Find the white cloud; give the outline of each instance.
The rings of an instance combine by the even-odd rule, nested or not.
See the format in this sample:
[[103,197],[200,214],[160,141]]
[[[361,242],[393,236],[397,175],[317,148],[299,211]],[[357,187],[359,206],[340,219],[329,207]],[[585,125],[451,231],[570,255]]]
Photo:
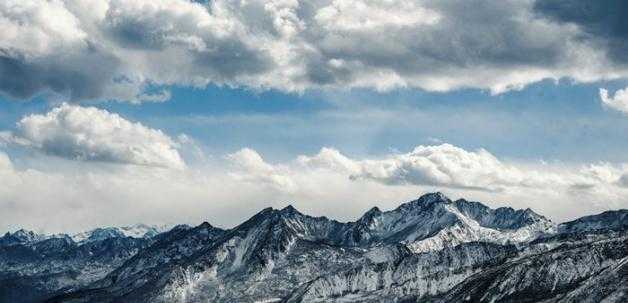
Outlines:
[[236,166],[236,170],[230,174],[236,178],[236,179],[248,182],[265,184],[280,191],[293,192],[296,188],[296,185],[286,170],[287,169],[280,166],[274,166],[265,162],[261,156],[256,151],[249,148],[244,148],[236,152],[228,155],[225,157]]
[[84,47],[88,35],[81,27],[80,22],[73,13],[68,10],[63,1],[3,1],[0,5],[0,24],[3,29],[0,49],[9,52],[15,52],[33,59],[49,54],[59,48],[70,47]]
[[504,164],[488,152],[482,149],[472,152],[447,144],[435,146],[418,146],[411,153],[395,155],[383,160],[367,161],[363,162],[363,170],[358,174],[354,175],[355,178],[366,178],[392,184],[419,184],[469,188],[495,191],[504,186],[523,185],[526,181],[521,171],[515,167]]
[[297,157],[296,162],[304,166],[312,168],[322,168],[346,172],[352,174],[360,172],[361,168],[359,163],[343,155],[337,150],[332,148],[324,147],[316,155],[312,156],[301,155]]
[[9,157],[5,153],[1,152],[0,153],[0,171],[2,171],[13,170],[13,166],[11,161]]
[[585,185],[592,186],[597,183],[611,183],[610,177],[617,181],[618,176],[612,177],[603,171],[611,168],[603,166],[591,166],[586,169],[578,170],[560,170],[543,167],[534,168],[529,166],[502,162],[486,150],[468,151],[449,144],[430,146],[418,146],[408,153],[400,153],[392,154],[382,158],[354,160],[346,157],[334,149],[324,148],[315,156],[301,156],[296,160],[300,164],[316,168],[325,168],[344,172],[354,180],[371,180],[391,185],[407,185],[430,186],[476,190],[491,192],[510,191],[521,188],[540,189],[550,189],[558,186],[568,189],[572,187]]
[[352,0],[346,1],[341,1],[335,0],[327,6],[323,7],[317,11],[314,20],[324,28],[333,30],[337,29],[349,31],[354,30],[372,30],[376,28],[399,27],[408,27],[420,25],[432,25],[437,23],[441,17],[437,12],[422,7],[417,3],[405,1],[358,1]]
[[628,165],[614,165],[607,163],[580,165],[571,165],[539,163],[520,163],[509,161],[502,161],[484,149],[470,151],[448,144],[431,146],[418,146],[408,153],[397,153],[378,158],[364,159],[352,159],[331,148],[323,148],[315,155],[301,155],[291,162],[270,165],[254,150],[244,149],[227,157],[241,168],[234,175],[238,180],[260,185],[272,185],[272,189],[280,194],[303,197],[308,200],[314,195],[325,195],[336,201],[338,193],[355,192],[358,187],[366,194],[380,195],[396,191],[407,192],[413,189],[445,190],[467,198],[480,197],[491,201],[497,198],[527,205],[551,216],[561,217],[608,208],[627,207],[621,196],[627,193],[624,179],[628,179]]
[[[354,219],[373,206],[390,209],[427,191],[443,191],[453,198],[461,197],[484,202],[491,206],[530,207],[551,218],[560,221],[609,209],[628,208],[625,198],[628,190],[623,180],[628,172],[628,165],[599,164],[582,166],[550,164],[519,163],[497,159],[486,150],[468,151],[450,145],[420,146],[408,153],[399,153],[371,159],[352,159],[331,148],[324,148],[318,154],[298,157],[291,161],[270,163],[252,149],[243,149],[221,158],[213,158],[207,166],[176,170],[167,170],[146,166],[130,166],[101,163],[68,161],[61,158],[41,156],[23,156],[14,163],[0,151],[0,212],[0,231],[22,227],[52,231],[77,230],[99,225],[117,225],[141,222],[154,223],[199,223],[205,220],[220,226],[234,226],[266,206],[282,207],[289,203],[306,213],[328,216],[340,220]],[[350,175],[361,176],[351,180]]]
[[149,128],[139,123],[133,123],[113,113],[93,107],[84,107],[66,104],[62,104],[45,114],[33,114],[22,118],[17,124],[17,134],[8,136],[5,132],[4,140],[33,148],[48,154],[76,160],[110,162],[182,169],[185,165],[177,150],[176,142],[159,130]]
[[611,97],[606,89],[600,88],[599,95],[603,105],[609,108],[623,113],[628,115],[628,88],[620,89],[615,92]]
[[[0,210],[0,231],[17,229],[21,227],[52,232],[73,231],[104,225],[121,225],[139,222],[154,223],[183,223],[198,224],[204,220],[219,226],[234,226],[265,207],[282,207],[291,202],[301,210],[314,215],[328,215],[341,220],[351,219],[364,209],[368,209],[376,201],[401,201],[413,196],[417,189],[399,188],[383,190],[384,186],[374,183],[357,183],[349,180],[345,173],[329,172],[314,172],[290,168],[288,163],[272,165],[255,157],[256,151],[235,153],[233,160],[245,166],[226,165],[224,158],[216,159],[206,167],[181,170],[166,170],[145,166],[133,167],[92,162],[80,163],[59,158],[20,158],[20,168],[9,165],[5,169],[0,165]],[[265,176],[269,171],[272,176]]]
[[435,91],[445,91],[462,88],[488,89],[495,93],[520,88],[543,79],[573,78],[578,81],[593,81],[627,76],[621,65],[611,63],[604,48],[586,39],[579,39],[583,34],[578,27],[540,17],[534,10],[533,1],[469,1],[462,4],[455,1],[379,1],[361,0],[320,2],[241,0],[220,0],[203,3],[185,0],[23,0],[7,0],[0,5],[0,91],[15,98],[26,99],[41,93],[52,93],[76,100],[109,99],[132,102],[163,101],[169,98],[168,91],[150,92],[156,87],[172,85],[203,86],[210,84],[291,91],[361,87],[380,89],[411,87]]

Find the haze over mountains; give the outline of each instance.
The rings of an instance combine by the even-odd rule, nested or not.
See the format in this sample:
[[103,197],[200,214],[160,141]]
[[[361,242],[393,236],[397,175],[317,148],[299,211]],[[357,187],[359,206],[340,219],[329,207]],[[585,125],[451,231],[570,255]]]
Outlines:
[[588,302],[622,302],[628,299],[628,210],[610,211],[558,224],[529,209],[517,210],[506,207],[492,209],[481,203],[462,199],[453,201],[440,193],[429,193],[389,211],[372,208],[356,221],[344,223],[324,217],[312,217],[301,213],[291,206],[281,209],[266,208],[236,227],[226,230],[204,223],[195,227],[180,225],[168,230],[139,224],[132,227],[97,229],[71,236],[65,235],[46,236],[23,230],[0,236],[0,302],[357,302],[457,302],[461,301],[486,302]]

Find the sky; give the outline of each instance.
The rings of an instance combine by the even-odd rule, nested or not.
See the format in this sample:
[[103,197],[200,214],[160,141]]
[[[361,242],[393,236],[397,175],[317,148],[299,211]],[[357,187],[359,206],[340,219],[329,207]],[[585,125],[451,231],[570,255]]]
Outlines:
[[0,2],[0,136],[0,232],[25,228],[47,233],[80,231],[98,226],[149,224],[208,223],[231,228],[265,207],[279,208],[291,204],[304,213],[345,221],[354,220],[373,206],[389,210],[426,192],[441,191],[453,199],[464,198],[496,207],[530,208],[558,222],[611,209],[628,208],[628,21],[625,1],[474,0],[376,1],[218,0],[212,1],[162,0],[9,0]]

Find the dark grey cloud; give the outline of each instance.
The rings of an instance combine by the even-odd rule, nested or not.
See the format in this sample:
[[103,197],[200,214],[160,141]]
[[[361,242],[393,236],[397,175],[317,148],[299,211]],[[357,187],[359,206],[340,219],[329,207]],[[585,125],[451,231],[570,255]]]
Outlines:
[[211,49],[197,52],[193,52],[195,65],[194,72],[199,75],[204,75],[209,78],[213,75],[216,81],[229,82],[238,77],[238,75],[245,74],[250,76],[263,73],[269,70],[273,67],[273,60],[267,53],[256,50],[235,39],[229,39],[215,44]]
[[[573,4],[510,0],[496,1],[483,0],[369,1],[358,0],[312,1],[232,1],[192,2],[184,0],[107,0],[88,5],[84,0],[66,0],[54,2],[31,0],[35,5],[26,5],[24,1],[8,0],[0,3],[0,22],[5,28],[0,34],[0,67],[3,72],[0,91],[15,98],[26,99],[43,92],[58,94],[73,100],[106,99],[140,102],[149,100],[163,101],[168,95],[151,96],[146,94],[147,88],[172,85],[201,86],[209,84],[290,91],[311,89],[362,88],[389,89],[399,87],[411,87],[434,91],[446,91],[464,88],[488,89],[496,93],[518,88],[545,79],[572,78],[580,82],[624,76],[625,71],[610,64],[606,54],[616,61],[625,56],[625,21],[610,9],[595,4],[588,15],[580,16],[578,12],[590,10]],[[614,9],[623,9],[625,5],[614,1]],[[609,20],[599,19],[610,13]],[[593,44],[590,40],[605,42]]]
[[134,48],[148,50],[157,50],[162,49],[167,46],[164,34],[159,32],[158,29],[150,24],[145,23],[140,20],[129,20],[125,19],[113,24],[108,25],[106,28],[111,38],[121,46],[128,48]]
[[0,50],[0,90],[12,98],[28,99],[41,92],[51,92],[67,96],[71,100],[94,99],[104,94],[107,86],[112,84],[113,79],[120,64],[118,59],[103,53],[95,49],[91,49],[78,56],[66,56],[60,55],[43,59],[31,59],[19,54],[11,56]]
[[[439,21],[429,25],[399,26],[393,23],[382,25],[378,28],[330,29],[319,34],[319,39],[315,43],[326,58],[334,58],[360,62],[363,66],[378,69],[389,69],[404,77],[455,77],[465,69],[501,69],[510,70],[522,67],[536,68],[557,67],[564,58],[565,45],[570,38],[563,33],[561,28],[553,28],[545,24],[526,18],[526,2],[473,0],[471,1],[425,1],[425,8],[440,16]],[[550,30],[539,36],[539,30]]]
[[579,26],[582,30],[582,38],[592,41],[608,50],[609,56],[618,63],[628,63],[628,2],[620,0],[599,1],[587,0],[565,0],[561,1],[541,0],[537,0],[534,6],[534,10],[538,13],[543,16],[559,22],[575,24]]

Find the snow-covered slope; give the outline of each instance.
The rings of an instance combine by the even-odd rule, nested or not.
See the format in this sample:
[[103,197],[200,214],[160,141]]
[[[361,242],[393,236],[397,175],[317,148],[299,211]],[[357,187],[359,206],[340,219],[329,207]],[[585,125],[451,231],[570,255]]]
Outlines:
[[515,210],[511,208],[505,208],[491,209],[478,202],[471,202],[464,200],[451,201],[441,193],[434,193],[425,195],[414,201],[403,204],[395,210],[382,212],[375,208],[366,213],[351,229],[353,237],[346,242],[365,243],[382,242],[405,244],[415,253],[441,249],[467,242],[478,241],[494,243],[518,243],[530,241],[541,235],[555,232],[555,225],[551,221],[529,209],[523,210]]
[[[106,228],[92,231],[75,242],[69,236],[0,247],[0,263],[6,250],[14,251],[9,262],[16,273],[29,278],[18,285],[42,283],[37,270],[58,264],[56,272],[65,267],[99,273],[73,280],[45,279],[64,282],[46,283],[39,297],[47,295],[54,302],[357,302],[440,301],[444,302],[475,301],[513,301],[524,297],[533,302],[541,300],[594,301],[605,297],[611,302],[621,302],[625,298],[626,264],[627,260],[625,210],[586,217],[558,225],[529,209],[490,208],[480,203],[462,200],[452,201],[440,193],[431,193],[388,211],[372,208],[356,221],[344,223],[323,217],[312,217],[301,213],[292,206],[281,209],[267,208],[233,229],[225,230],[204,223],[196,227],[178,226],[169,231],[154,235],[144,226],[133,228]],[[60,262],[54,258],[75,250],[85,251],[88,247],[103,249],[90,251],[97,259],[82,258],[80,265]],[[127,241],[141,241],[134,246]],[[7,291],[0,288],[0,297]],[[40,253],[29,253],[34,249]]]
[[78,233],[71,236],[72,239],[76,242],[87,242],[116,237],[148,238],[149,238],[168,230],[171,227],[166,225],[160,226],[155,226],[143,224],[137,224],[130,226],[97,228],[92,230]]
[[399,299],[431,296],[447,291],[470,276],[481,271],[485,267],[503,262],[516,254],[516,247],[485,243],[471,242],[437,251],[433,251],[417,254],[409,254],[401,255],[396,259],[381,263],[356,266],[351,269],[333,273],[325,273],[311,281],[302,285],[287,297],[287,302],[327,302],[335,299],[349,301],[392,302]]
[[483,271],[459,284],[449,292],[439,296],[440,300],[446,302],[472,301],[477,302],[517,302],[524,298],[529,302],[549,301],[554,302],[603,302],[626,302],[628,298],[626,282],[628,275],[626,264],[628,256],[628,236],[624,232],[621,236],[574,243],[563,243],[554,249],[514,259]]
[[68,237],[77,243],[85,243],[93,241],[98,241],[110,238],[120,237],[143,238],[151,238],[170,229],[172,226],[164,225],[156,225],[136,224],[130,226],[97,228],[90,230],[70,235],[66,234],[42,234],[23,229],[18,230],[12,233],[8,232],[0,237],[0,246],[19,244],[29,244],[53,238],[64,238]]

